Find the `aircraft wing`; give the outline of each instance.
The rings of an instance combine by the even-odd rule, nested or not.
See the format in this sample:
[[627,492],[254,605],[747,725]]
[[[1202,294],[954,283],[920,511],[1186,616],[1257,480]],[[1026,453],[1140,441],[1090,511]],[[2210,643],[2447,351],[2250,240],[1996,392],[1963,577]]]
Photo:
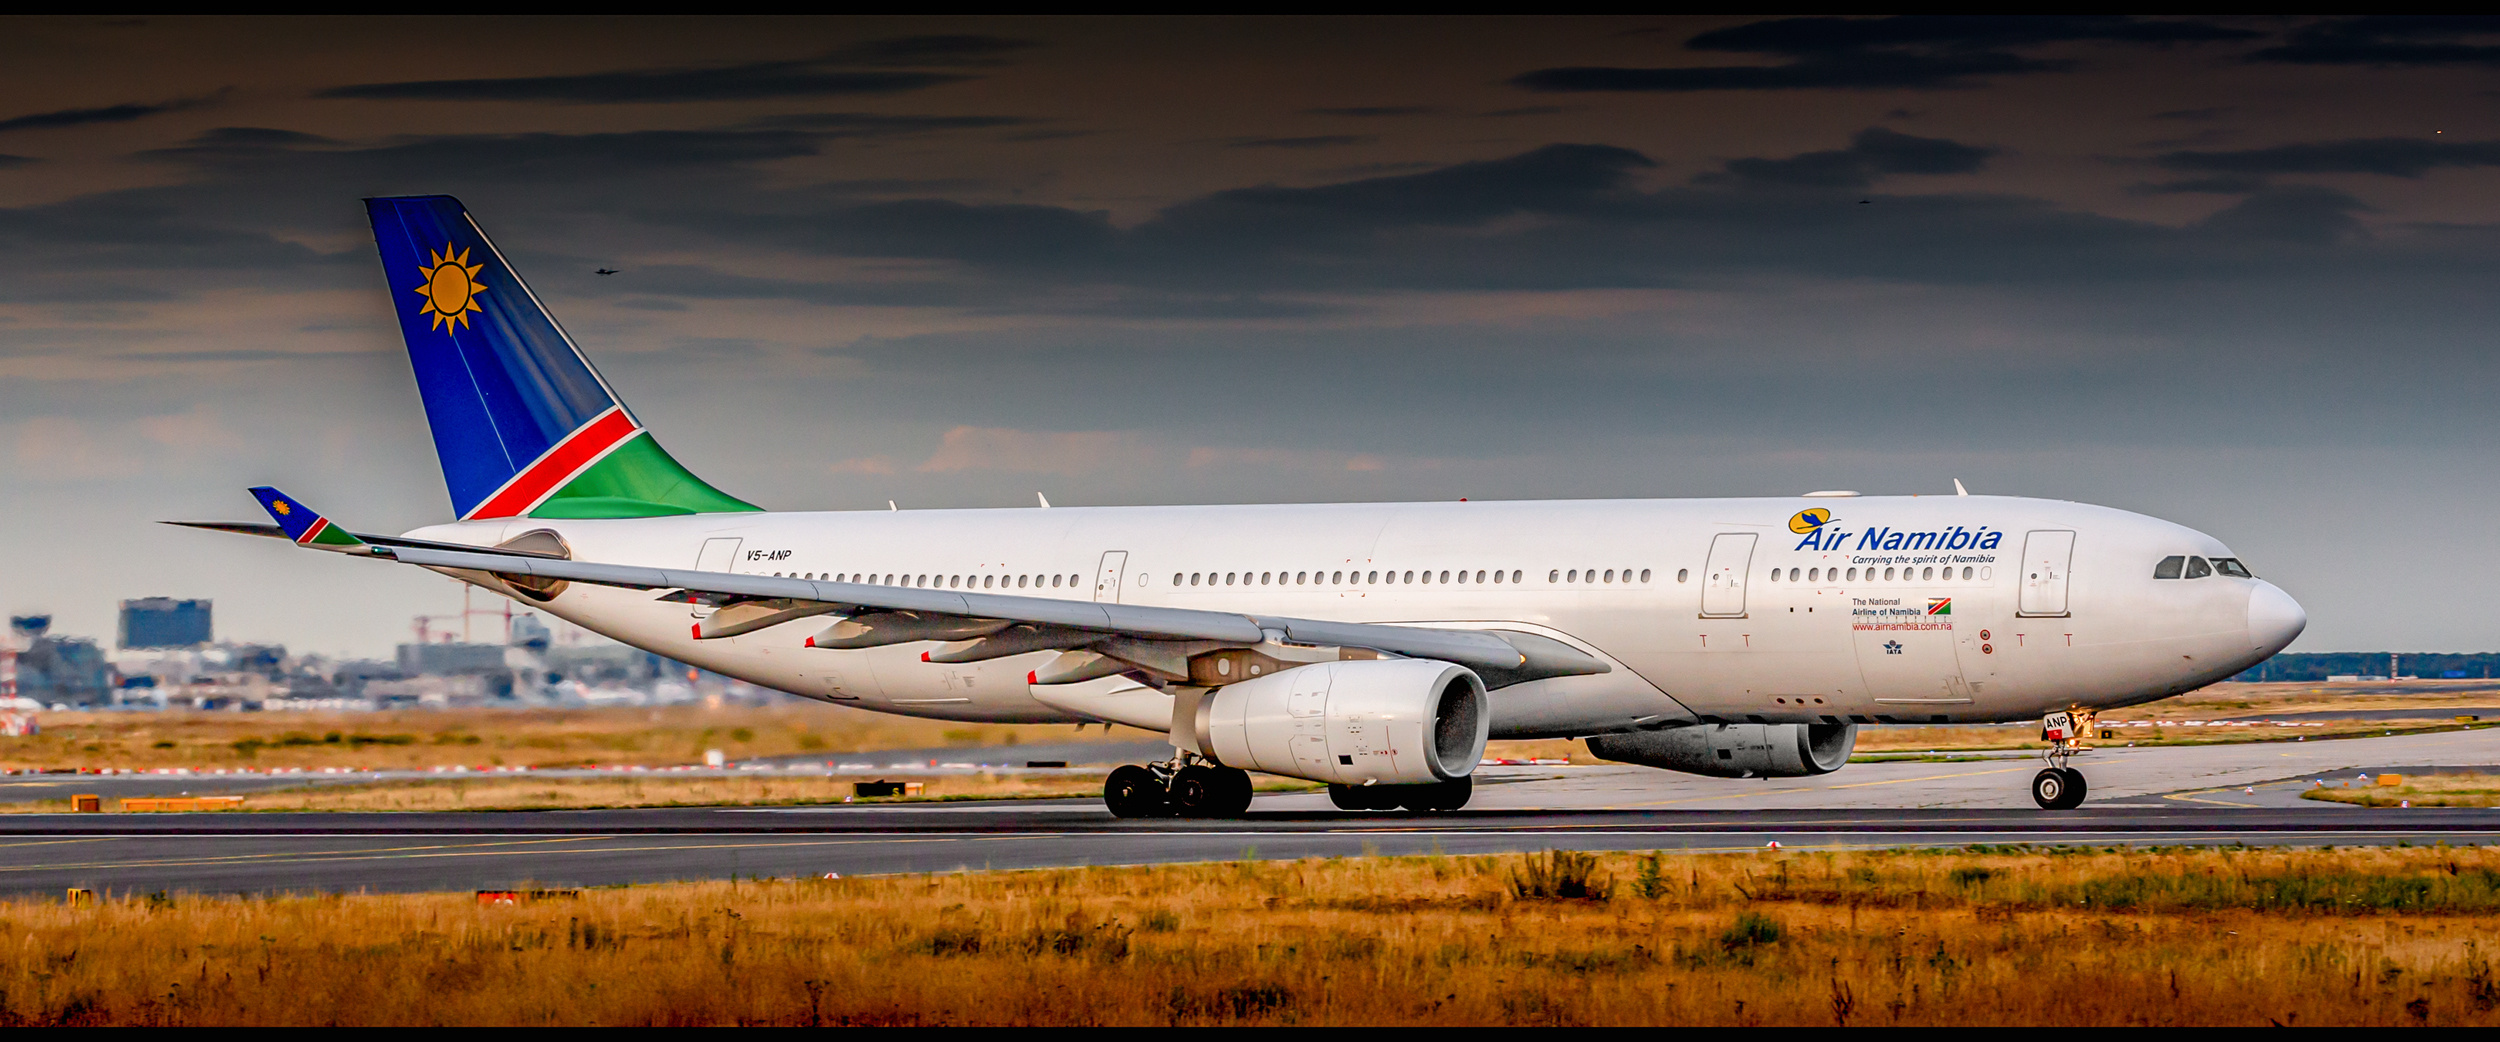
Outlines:
[[[1495,687],[1550,677],[1610,673],[1610,665],[1561,641],[1536,634],[1495,628],[1457,629],[1347,622],[1268,615],[587,562],[533,553],[348,534],[272,489],[253,490],[281,523],[281,531],[224,523],[198,523],[191,526],[288,538],[304,545],[443,570],[483,573],[541,589],[559,581],[664,592],[661,599],[710,604],[719,610],[692,625],[695,639],[727,638],[811,616],[843,616],[845,621],[808,642],[815,647],[858,648],[927,640],[950,641],[931,654],[931,661],[972,661],[1043,650],[1070,652],[1055,677],[1064,682],[1117,674],[1132,666],[1176,680],[1189,677],[1187,659],[1205,651],[1280,643],[1327,648],[1354,648],[1469,665]],[[288,504],[296,516],[282,516],[273,504]],[[303,532],[338,533],[316,542]]]

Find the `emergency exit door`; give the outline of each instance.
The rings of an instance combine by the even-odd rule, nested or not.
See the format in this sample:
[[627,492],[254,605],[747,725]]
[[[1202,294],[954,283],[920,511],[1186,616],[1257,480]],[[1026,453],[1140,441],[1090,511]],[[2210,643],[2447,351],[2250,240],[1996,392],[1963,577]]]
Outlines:
[[2068,615],[2068,575],[2075,536],[2075,532],[2045,530],[2028,532],[2022,558],[2018,614],[2027,617],[2062,617]]
[[[696,571],[722,573],[734,571],[737,553],[743,542],[741,537],[708,538],[701,547],[695,567]],[[690,607],[694,618],[707,618],[717,610],[714,606],[696,602]]]
[[1123,551],[1111,551],[1103,554],[1099,565],[1097,578],[1093,592],[1093,599],[1098,602],[1117,603],[1121,598],[1121,590],[1127,553]]
[[1758,538],[1755,533],[1726,533],[1714,537],[1705,571],[1701,614],[1705,617],[1743,617],[1746,610],[1745,586],[1748,580],[1750,560]]

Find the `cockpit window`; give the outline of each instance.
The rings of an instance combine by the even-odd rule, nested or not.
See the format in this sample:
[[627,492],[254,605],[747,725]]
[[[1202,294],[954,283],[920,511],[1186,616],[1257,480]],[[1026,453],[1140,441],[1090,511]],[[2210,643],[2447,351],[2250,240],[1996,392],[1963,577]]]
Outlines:
[[2213,572],[2206,559],[2199,556],[2191,556],[2188,561],[2185,578],[2192,579],[2210,576]]
[[2182,555],[2176,555],[2163,558],[2157,565],[2153,574],[2154,579],[2177,579],[2181,577],[2186,558]]
[[2238,578],[2254,578],[2252,573],[2247,570],[2241,562],[2233,558],[2214,558],[2211,563],[2217,571],[2226,576]]

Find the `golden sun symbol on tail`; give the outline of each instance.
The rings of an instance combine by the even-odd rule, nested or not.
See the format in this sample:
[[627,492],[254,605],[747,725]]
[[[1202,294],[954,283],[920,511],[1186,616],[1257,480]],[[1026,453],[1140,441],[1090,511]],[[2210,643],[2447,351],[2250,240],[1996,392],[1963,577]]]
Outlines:
[[447,323],[457,327],[468,325],[468,315],[481,311],[475,297],[486,289],[476,280],[485,264],[468,264],[470,250],[462,249],[455,255],[450,243],[441,251],[432,253],[432,267],[420,266],[419,270],[427,279],[426,284],[413,290],[428,301],[419,313],[432,316],[432,329],[440,330]]

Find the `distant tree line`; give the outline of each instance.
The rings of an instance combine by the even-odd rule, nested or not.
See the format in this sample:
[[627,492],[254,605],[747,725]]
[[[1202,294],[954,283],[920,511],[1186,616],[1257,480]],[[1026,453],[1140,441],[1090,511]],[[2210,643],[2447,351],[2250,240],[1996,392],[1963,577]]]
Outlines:
[[2333,653],[2282,653],[2231,679],[2239,681],[2325,681],[2329,676],[2350,675],[2375,676],[2413,676],[2428,679],[2488,679],[2500,675],[2500,653],[2433,654],[2427,653],[2395,653],[2395,674],[2390,674],[2390,652],[2337,652]]

